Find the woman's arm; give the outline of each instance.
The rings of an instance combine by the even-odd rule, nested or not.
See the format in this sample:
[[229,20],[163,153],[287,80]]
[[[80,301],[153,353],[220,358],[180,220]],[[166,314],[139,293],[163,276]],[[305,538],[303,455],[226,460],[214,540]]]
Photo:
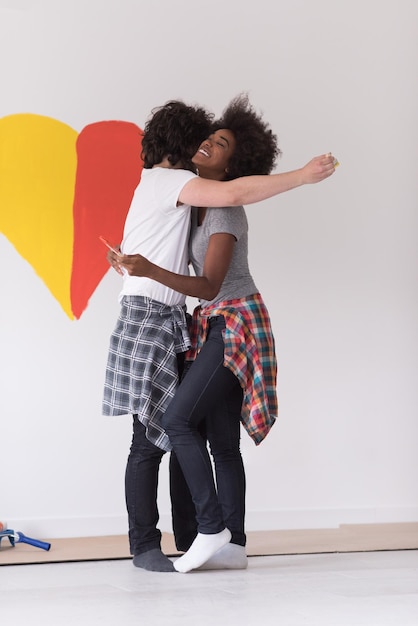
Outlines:
[[141,255],[122,255],[117,257],[117,263],[126,269],[130,275],[147,277],[161,283],[174,290],[187,295],[210,301],[217,295],[230,265],[235,243],[235,239],[233,235],[226,233],[216,233],[210,237],[208,247],[206,252],[202,276],[185,276],[168,271],[153,263]]
[[290,172],[261,176],[248,176],[224,182],[205,179],[198,177],[186,183],[179,195],[179,203],[202,207],[208,206],[214,207],[246,205],[261,201],[284,192],[305,184],[311,184],[319,182],[330,176],[334,173],[338,161],[330,154],[326,154],[314,158],[302,168]]

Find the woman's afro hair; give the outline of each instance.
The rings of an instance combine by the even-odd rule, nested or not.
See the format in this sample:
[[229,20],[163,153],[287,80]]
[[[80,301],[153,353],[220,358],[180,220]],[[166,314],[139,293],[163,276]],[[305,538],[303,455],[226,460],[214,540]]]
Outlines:
[[277,158],[281,153],[277,143],[277,139],[267,123],[263,121],[262,116],[256,113],[249,101],[247,94],[240,94],[232,100],[223,112],[221,118],[214,122],[213,130],[228,129],[233,132],[236,142],[236,148],[228,164],[227,179],[234,179],[241,176],[269,174],[275,166]]

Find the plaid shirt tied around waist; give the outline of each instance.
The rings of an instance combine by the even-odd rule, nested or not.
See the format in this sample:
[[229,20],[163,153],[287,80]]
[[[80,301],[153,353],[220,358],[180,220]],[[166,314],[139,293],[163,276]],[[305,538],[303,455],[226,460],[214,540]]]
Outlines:
[[239,299],[226,300],[203,308],[199,306],[194,310],[192,325],[190,331],[192,347],[186,354],[186,360],[194,360],[203,344],[207,335],[208,318],[221,315],[225,318],[224,344],[224,365],[230,369],[238,379],[244,392],[241,420],[248,433],[257,446],[266,437],[278,415],[278,407],[276,390],[277,372],[277,362],[275,352],[275,344],[268,312],[260,294],[255,294],[251,296]]
[[169,439],[161,425],[162,418],[178,387],[178,375],[177,354],[186,351],[190,345],[184,306],[169,306],[146,297],[138,296],[124,296],[116,326],[111,336],[106,370],[102,411],[105,416],[115,415],[136,414],[145,427],[147,439],[165,451],[171,450]]

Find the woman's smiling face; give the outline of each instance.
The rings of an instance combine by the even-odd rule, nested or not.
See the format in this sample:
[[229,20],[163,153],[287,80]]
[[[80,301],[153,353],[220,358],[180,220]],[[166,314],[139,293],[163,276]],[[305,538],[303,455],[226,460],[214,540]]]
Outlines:
[[202,177],[218,180],[222,180],[226,177],[226,173],[229,161],[234,152],[236,145],[235,138],[231,130],[225,129],[219,129],[210,135],[200,146],[192,160],[194,165],[198,168],[199,172]]

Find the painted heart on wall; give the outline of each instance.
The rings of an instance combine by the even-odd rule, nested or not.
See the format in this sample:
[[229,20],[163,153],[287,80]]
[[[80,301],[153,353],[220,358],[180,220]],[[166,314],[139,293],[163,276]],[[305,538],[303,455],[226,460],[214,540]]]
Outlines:
[[67,125],[52,118],[31,114],[15,114],[0,119],[0,230],[39,276],[70,319],[79,319],[88,305],[88,301],[109,268],[106,258],[106,249],[99,239],[100,234],[117,245],[121,241],[125,219],[134,191],[140,180],[142,169],[141,151],[142,129],[129,121],[103,121],[90,124],[79,133]]

